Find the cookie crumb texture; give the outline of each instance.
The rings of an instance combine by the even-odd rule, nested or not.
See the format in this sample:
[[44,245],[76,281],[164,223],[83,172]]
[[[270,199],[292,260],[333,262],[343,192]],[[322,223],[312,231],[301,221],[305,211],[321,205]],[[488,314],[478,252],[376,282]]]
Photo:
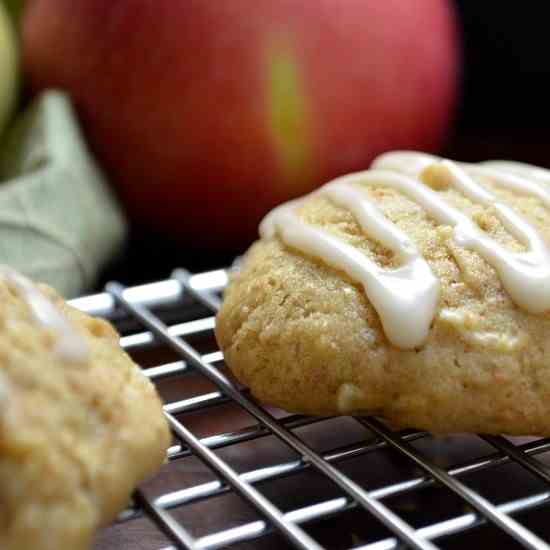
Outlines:
[[90,360],[84,363],[64,362],[53,352],[57,337],[50,329],[37,325],[27,305],[10,285],[0,278],[0,547],[4,550],[82,550],[90,548],[95,528],[110,521],[126,504],[135,485],[161,467],[169,441],[169,433],[155,389],[120,347],[118,334],[107,322],[92,318],[66,305],[56,293],[47,287],[40,287],[57,305],[89,346]]
[[[530,314],[516,306],[503,288],[495,271],[478,255],[454,244],[450,226],[437,225],[420,206],[393,189],[377,187],[363,189],[385,215],[413,240],[441,283],[439,305],[426,342],[418,350],[404,351],[392,346],[387,340],[377,314],[365,296],[363,289],[342,273],[283,245],[277,237],[256,242],[246,254],[241,270],[233,276],[217,319],[216,334],[229,368],[261,401],[295,412],[322,415],[364,413],[380,415],[398,426],[426,429],[436,433],[461,432],[505,433],[519,435],[550,435],[550,314]],[[365,236],[351,214],[320,196],[313,196],[298,209],[300,219],[329,231],[357,248],[386,269],[398,266],[393,254]],[[524,250],[524,245],[507,232],[491,207],[472,203],[453,189],[437,189],[448,203],[470,216],[493,240],[512,251]],[[546,240],[550,242],[550,213],[538,198],[517,194],[487,182],[483,183],[536,226]]]

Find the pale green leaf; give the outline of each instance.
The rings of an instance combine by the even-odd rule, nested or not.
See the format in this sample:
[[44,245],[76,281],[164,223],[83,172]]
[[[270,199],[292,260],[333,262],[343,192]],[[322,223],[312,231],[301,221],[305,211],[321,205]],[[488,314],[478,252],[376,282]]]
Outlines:
[[61,92],[49,91],[38,97],[16,123],[4,142],[0,155],[0,257],[0,263],[8,264],[35,279],[48,283],[68,297],[73,297],[92,286],[102,266],[119,251],[126,233],[126,224],[120,209],[99,168],[88,151],[69,100]]

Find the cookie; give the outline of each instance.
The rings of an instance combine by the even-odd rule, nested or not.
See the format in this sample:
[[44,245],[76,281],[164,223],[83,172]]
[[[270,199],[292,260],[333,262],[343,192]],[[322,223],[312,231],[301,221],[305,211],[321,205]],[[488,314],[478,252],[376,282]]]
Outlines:
[[494,162],[475,164],[457,163],[418,153],[398,152],[381,155],[367,171],[339,178],[308,196],[275,208],[259,227],[262,238],[251,247],[229,285],[217,318],[216,335],[230,370],[260,401],[292,411],[320,415],[347,414],[376,414],[401,427],[413,427],[441,433],[462,431],[522,435],[550,435],[550,232],[550,171],[518,163]]
[[160,401],[152,385],[119,346],[119,336],[107,321],[92,318],[70,307],[51,288],[39,286],[8,268],[0,267],[0,545],[3,550],[83,550],[89,548],[96,528],[110,521],[127,503],[132,490],[139,481],[155,472],[163,462],[170,438]]

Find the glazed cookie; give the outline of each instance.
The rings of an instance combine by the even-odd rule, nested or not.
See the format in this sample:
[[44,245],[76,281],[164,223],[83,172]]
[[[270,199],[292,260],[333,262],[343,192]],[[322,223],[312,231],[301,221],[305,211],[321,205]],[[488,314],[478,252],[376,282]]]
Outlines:
[[457,163],[418,153],[398,152],[381,155],[367,171],[339,178],[309,196],[278,207],[265,218],[260,228],[262,238],[247,252],[239,272],[233,276],[217,319],[216,335],[230,369],[261,401],[293,411],[320,415],[363,413],[380,415],[398,426],[426,429],[435,432],[471,432],[550,435],[550,251],[550,172],[524,164],[505,162],[473,164]]
[[120,347],[118,335],[108,322],[92,318],[70,307],[52,290],[44,286],[37,286],[9,268],[0,267],[0,547],[4,550],[83,550],[89,548],[96,528],[112,519],[127,502],[134,486],[161,466],[169,441],[169,432],[155,389]]

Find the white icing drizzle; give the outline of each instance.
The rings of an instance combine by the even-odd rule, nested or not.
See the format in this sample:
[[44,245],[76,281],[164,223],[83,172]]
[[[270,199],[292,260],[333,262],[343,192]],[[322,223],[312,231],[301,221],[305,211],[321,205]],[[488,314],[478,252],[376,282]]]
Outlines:
[[[260,227],[261,236],[268,238],[277,232],[288,245],[322,259],[328,264],[343,271],[350,277],[362,285],[367,296],[379,314],[385,332],[391,341],[402,348],[413,348],[427,337],[438,297],[439,285],[428,264],[422,257],[413,242],[404,233],[388,220],[370,200],[350,183],[338,180],[321,189],[321,193],[337,204],[347,208],[352,212],[365,232],[394,252],[401,265],[395,269],[383,269],[359,250],[326,231],[303,223],[293,211],[297,205],[295,201],[278,208],[265,218]],[[411,311],[415,311],[414,322],[411,324]]]
[[371,169],[382,169],[396,172],[416,178],[428,166],[441,159],[432,155],[408,151],[396,151],[382,154],[375,158],[371,165]]
[[482,166],[499,170],[501,172],[518,176],[528,180],[532,180],[538,183],[546,185],[550,185],[550,170],[523,163],[511,161],[486,161],[479,164]]
[[[517,162],[505,161],[487,161],[479,164],[465,163],[455,163],[471,176],[476,177],[482,176],[500,187],[506,188],[518,193],[536,196],[546,205],[550,207],[550,171]],[[444,159],[431,155],[406,151],[401,152],[392,152],[381,155],[373,161],[371,168],[376,169],[392,170],[416,178],[429,166],[438,161],[443,161]]]
[[[438,223],[454,226],[454,239],[456,243],[479,254],[497,271],[503,285],[514,302],[531,313],[542,313],[550,308],[550,253],[546,243],[537,230],[527,221],[510,207],[500,201],[498,197],[484,188],[459,165],[449,161],[434,159],[429,169],[437,171],[437,176],[456,188],[473,201],[493,208],[496,214],[504,226],[514,237],[527,246],[528,250],[524,252],[514,252],[506,249],[493,240],[466,216],[443,201],[437,193],[426,186],[422,186],[420,180],[409,180],[408,186],[401,190],[421,204]],[[401,152],[384,156],[391,160],[393,170],[398,169]],[[373,165],[378,168],[385,166],[384,158],[378,158]],[[495,177],[494,184],[501,185],[501,178]],[[402,171],[407,171],[410,164],[407,157],[407,168]],[[509,186],[509,181],[503,185]]]
[[529,179],[524,175],[506,172],[502,167],[493,166],[489,164],[485,166],[479,165],[467,165],[463,164],[462,166],[468,174],[474,177],[479,176],[485,177],[489,181],[500,187],[506,188],[523,195],[533,195],[542,201],[546,206],[550,207],[550,187],[542,185],[533,179]]
[[54,351],[60,358],[72,362],[86,362],[88,357],[88,347],[83,337],[77,333],[63,314],[47,296],[39,290],[37,286],[26,277],[9,267],[0,265],[0,275],[16,288],[29,307],[35,320],[43,326],[53,329],[57,337]]
[[[507,163],[488,163],[484,165],[460,164],[415,152],[396,152],[382,155],[375,160],[371,170],[342,177],[312,193],[323,195],[336,204],[349,209],[367,235],[395,253],[399,266],[393,269],[381,268],[362,252],[326,230],[307,224],[300,219],[295,211],[306,198],[291,201],[276,208],[265,217],[260,226],[260,233],[263,238],[271,238],[276,234],[288,245],[322,260],[331,266],[342,271],[362,285],[368,298],[378,313],[387,337],[396,346],[406,349],[417,347],[427,338],[438,302],[439,285],[428,264],[412,241],[383,214],[360,188],[367,186],[379,186],[393,188],[415,201],[438,223],[453,227],[453,239],[460,246],[478,253],[496,270],[505,288],[514,302],[529,312],[540,313],[550,309],[550,253],[542,237],[532,225],[477,181],[482,176],[495,185],[535,197],[550,207],[550,188],[545,187],[550,180],[550,173],[515,163],[513,170],[507,170]],[[428,176],[435,177],[458,190],[472,201],[492,208],[506,229],[528,249],[522,253],[506,249],[493,240],[463,213],[447,203],[440,194],[423,183],[422,178]]]

